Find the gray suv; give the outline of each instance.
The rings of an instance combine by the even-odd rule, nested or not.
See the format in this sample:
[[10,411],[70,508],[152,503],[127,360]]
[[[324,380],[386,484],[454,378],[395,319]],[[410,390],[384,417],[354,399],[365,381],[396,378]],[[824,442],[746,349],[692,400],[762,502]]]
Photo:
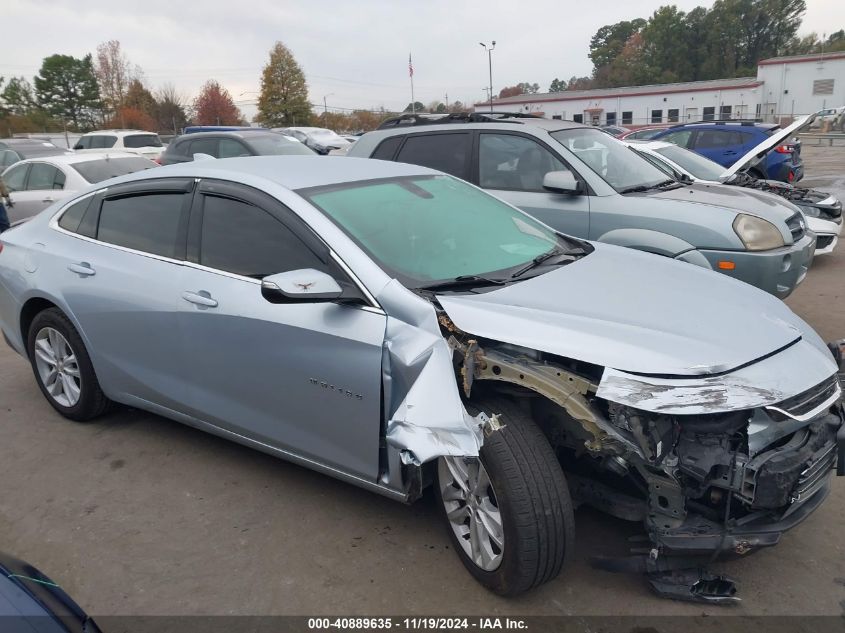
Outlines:
[[713,269],[785,298],[803,281],[813,259],[815,236],[805,230],[804,218],[796,206],[755,192],[717,184],[683,184],[673,180],[617,140],[598,129],[568,121],[475,114],[437,118],[408,115],[384,122],[385,128],[366,134],[348,151],[348,155],[417,164],[441,170],[471,182],[531,214],[562,233],[651,252]]

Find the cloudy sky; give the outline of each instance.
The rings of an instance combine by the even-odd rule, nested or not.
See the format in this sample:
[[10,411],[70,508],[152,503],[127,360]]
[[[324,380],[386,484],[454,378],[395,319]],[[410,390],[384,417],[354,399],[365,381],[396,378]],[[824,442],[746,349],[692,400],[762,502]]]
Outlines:
[[[671,4],[670,0],[627,0],[623,3],[558,0],[316,0],[248,0],[242,4],[228,0],[118,0],[3,0],[0,75],[36,75],[43,57],[56,53],[84,56],[105,40],[117,39],[132,62],[140,66],[151,89],[170,81],[189,99],[207,79],[214,78],[227,87],[247,115],[252,116],[262,68],[275,41],[280,40],[291,49],[306,73],[312,102],[322,104],[324,95],[330,108],[403,108],[410,100],[408,54],[412,51],[416,100],[426,103],[436,100],[482,101],[487,80],[487,56],[478,42],[497,41],[493,57],[493,90],[522,81],[538,82],[545,91],[553,78],[589,74],[592,66],[587,56],[590,37],[604,24],[650,15],[660,4]],[[801,32],[822,32],[845,28],[844,0],[809,0]],[[713,3],[708,0],[675,0],[682,10]]]

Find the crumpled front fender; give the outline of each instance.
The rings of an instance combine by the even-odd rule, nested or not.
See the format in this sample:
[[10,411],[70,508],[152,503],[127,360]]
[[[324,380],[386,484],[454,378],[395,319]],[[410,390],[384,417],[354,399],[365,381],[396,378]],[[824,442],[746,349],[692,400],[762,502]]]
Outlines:
[[[394,280],[384,288],[377,298],[388,314],[382,364],[386,438],[389,451],[399,456],[401,463],[419,465],[441,456],[477,456],[483,441],[482,424],[485,416],[473,417],[468,413],[462,403],[452,362],[452,352],[440,331],[434,306],[407,290]],[[396,473],[390,472],[391,484],[395,481]],[[389,456],[388,461],[392,466],[397,462]]]

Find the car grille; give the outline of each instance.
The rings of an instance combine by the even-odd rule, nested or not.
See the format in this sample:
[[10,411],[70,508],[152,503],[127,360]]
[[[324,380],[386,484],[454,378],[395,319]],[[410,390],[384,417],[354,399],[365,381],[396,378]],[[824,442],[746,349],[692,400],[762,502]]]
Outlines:
[[800,474],[795,487],[791,495],[791,500],[793,503],[805,500],[814,494],[824,484],[826,479],[833,467],[837,456],[835,443],[828,446],[824,447],[814,455],[809,464]]
[[816,249],[823,249],[828,247],[834,241],[834,236],[830,235],[823,236],[817,236]]
[[799,213],[790,217],[787,221],[787,225],[793,238],[793,242],[796,242],[803,238],[805,231],[804,221],[802,215]]
[[813,387],[788,399],[766,408],[774,419],[781,420],[785,417],[800,419],[804,418],[814,410],[827,401],[842,393],[838,378],[835,373],[829,378]]

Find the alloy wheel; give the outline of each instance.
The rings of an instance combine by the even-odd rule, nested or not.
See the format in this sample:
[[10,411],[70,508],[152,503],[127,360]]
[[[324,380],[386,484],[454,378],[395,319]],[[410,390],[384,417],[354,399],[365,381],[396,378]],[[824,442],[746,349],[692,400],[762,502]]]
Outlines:
[[484,465],[476,458],[444,457],[439,460],[438,473],[441,495],[449,523],[466,555],[480,568],[486,571],[495,571],[501,563],[504,551],[504,532],[501,514],[494,489]]
[[36,367],[43,386],[52,399],[61,406],[70,408],[77,404],[81,396],[82,382],[78,361],[75,353],[65,337],[56,329],[49,327],[44,327],[36,335],[34,350]]

